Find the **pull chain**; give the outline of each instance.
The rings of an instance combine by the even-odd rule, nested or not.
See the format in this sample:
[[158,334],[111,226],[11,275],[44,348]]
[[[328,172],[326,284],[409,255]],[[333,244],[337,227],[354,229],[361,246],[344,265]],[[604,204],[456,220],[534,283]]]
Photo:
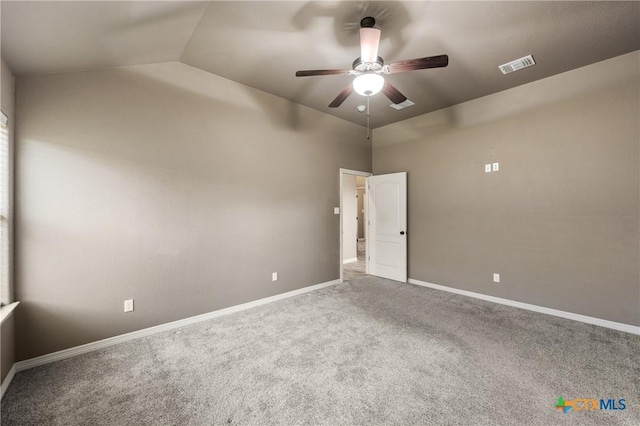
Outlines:
[[370,100],[370,96],[366,96],[367,103],[366,107],[367,113],[367,140],[370,140],[370,112],[369,108]]

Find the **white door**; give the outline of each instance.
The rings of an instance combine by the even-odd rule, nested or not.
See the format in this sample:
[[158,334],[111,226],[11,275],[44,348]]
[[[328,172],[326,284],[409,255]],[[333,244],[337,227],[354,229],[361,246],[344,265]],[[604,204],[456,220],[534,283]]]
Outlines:
[[367,273],[373,275],[403,282],[407,281],[407,215],[406,172],[367,177],[368,208],[369,216],[367,243],[368,251]]

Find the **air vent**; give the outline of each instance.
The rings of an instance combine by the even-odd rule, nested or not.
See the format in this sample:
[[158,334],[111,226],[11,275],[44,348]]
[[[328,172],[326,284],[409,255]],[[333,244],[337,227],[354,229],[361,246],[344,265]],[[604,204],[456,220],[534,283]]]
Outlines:
[[390,107],[396,109],[396,110],[400,110],[414,105],[414,102],[413,102],[408,99],[406,99],[406,100],[400,103],[396,104],[391,104]]
[[535,65],[535,62],[531,54],[528,56],[524,57],[505,64],[499,66],[499,68],[503,74],[507,74]]

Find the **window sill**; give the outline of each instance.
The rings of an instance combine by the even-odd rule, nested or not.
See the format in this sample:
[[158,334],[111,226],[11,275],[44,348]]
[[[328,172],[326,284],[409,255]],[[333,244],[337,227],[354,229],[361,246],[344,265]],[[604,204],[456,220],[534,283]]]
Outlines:
[[6,319],[10,317],[15,308],[17,307],[20,302],[15,302],[8,305],[2,306],[0,308],[0,325],[4,323]]

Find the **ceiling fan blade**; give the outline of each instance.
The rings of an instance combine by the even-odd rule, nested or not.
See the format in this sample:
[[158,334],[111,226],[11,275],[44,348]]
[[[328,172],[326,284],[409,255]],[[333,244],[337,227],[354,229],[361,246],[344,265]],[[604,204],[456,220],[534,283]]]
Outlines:
[[388,82],[385,82],[382,90],[385,96],[389,98],[394,104],[398,104],[403,102],[407,100],[407,97],[402,94],[401,92]]
[[341,91],[338,95],[329,105],[330,108],[335,108],[340,106],[353,91],[353,87],[350,83],[343,91]]
[[378,50],[380,41],[381,31],[380,29],[371,27],[365,28],[360,28],[361,61],[365,63],[376,63],[378,56]]
[[296,77],[318,76],[331,75],[348,75],[351,70],[328,69],[324,70],[301,70],[296,72]]
[[388,68],[388,74],[431,68],[444,67],[448,66],[448,55],[440,55],[438,56],[426,57],[394,62],[384,68]]

